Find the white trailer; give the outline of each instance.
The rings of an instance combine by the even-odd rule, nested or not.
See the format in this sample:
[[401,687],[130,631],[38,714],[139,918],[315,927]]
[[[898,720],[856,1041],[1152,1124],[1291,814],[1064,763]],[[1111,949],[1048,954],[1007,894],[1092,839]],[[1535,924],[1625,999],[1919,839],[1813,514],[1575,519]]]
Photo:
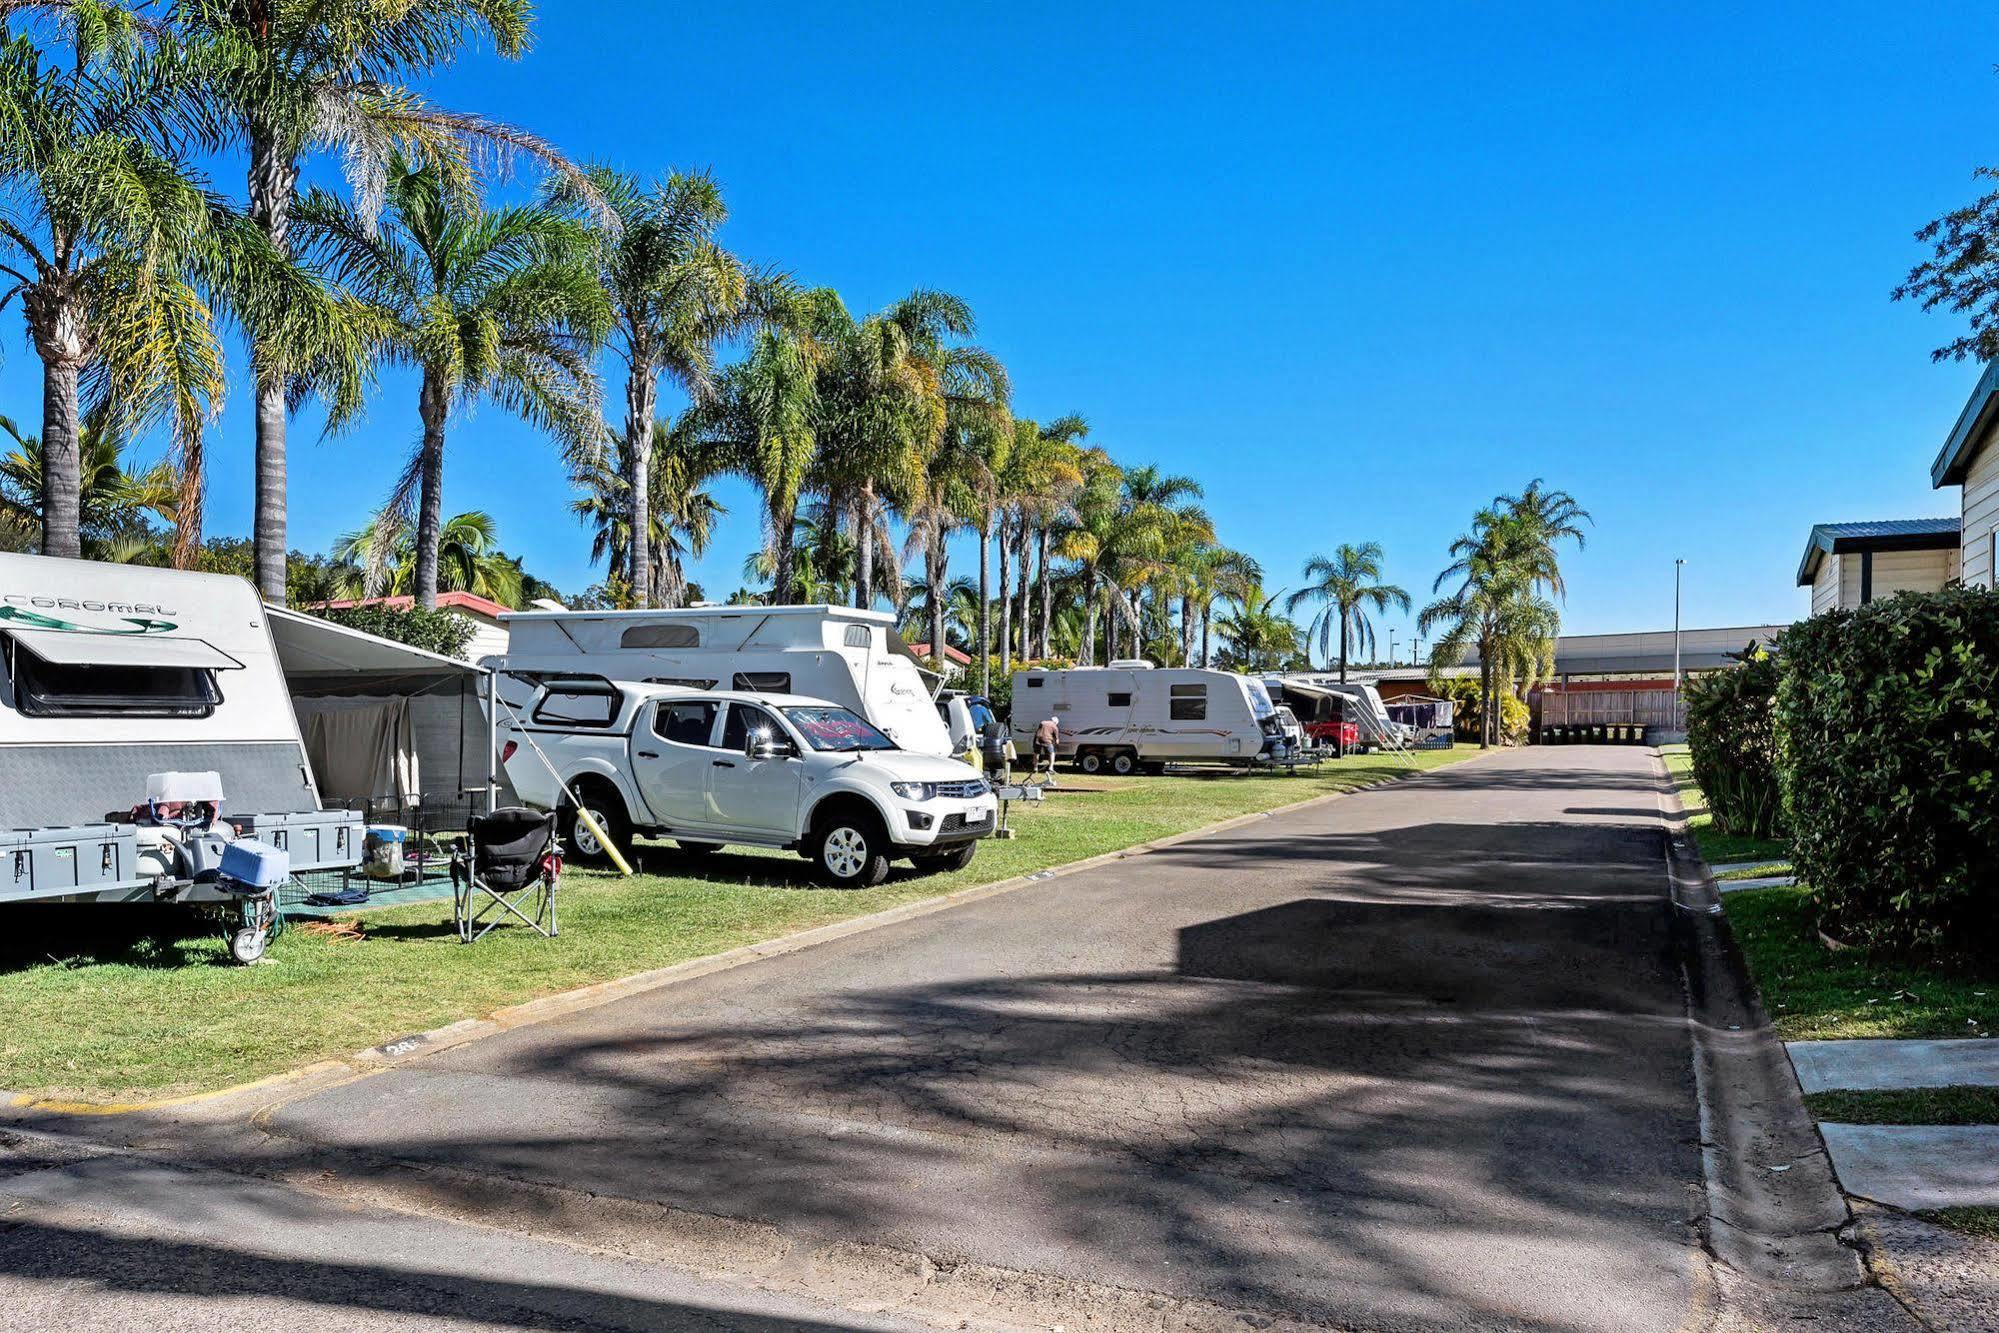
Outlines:
[[675,610],[522,612],[502,617],[511,635],[508,653],[482,663],[502,673],[501,696],[517,711],[532,698],[535,681],[596,676],[619,683],[675,685],[694,689],[806,695],[850,707],[906,751],[949,756],[951,737],[934,706],[937,681],[922,670],[886,613],[823,605],[771,607],[705,607]]
[[1356,724],[1358,745],[1364,749],[1407,749],[1413,740],[1413,728],[1391,718],[1378,691],[1372,684],[1341,682],[1336,674],[1292,672],[1276,678],[1287,690],[1295,687],[1341,697],[1351,705],[1345,709],[1346,721]]
[[230,902],[231,895],[164,851],[130,813],[164,791],[187,789],[196,803],[221,803],[217,834],[246,833],[289,852],[292,871],[350,867],[360,860],[360,817],[345,811],[322,811],[265,610],[251,584],[233,577],[26,555],[0,554],[0,903],[43,901]]
[[1032,669],[1013,676],[1012,729],[1018,751],[1028,754],[1036,726],[1052,716],[1059,724],[1058,758],[1072,760],[1086,772],[1155,770],[1167,763],[1214,763],[1244,766],[1283,761],[1290,758],[1275,709],[1262,682],[1228,671],[1197,668],[1159,668],[1140,660],[1098,668]]

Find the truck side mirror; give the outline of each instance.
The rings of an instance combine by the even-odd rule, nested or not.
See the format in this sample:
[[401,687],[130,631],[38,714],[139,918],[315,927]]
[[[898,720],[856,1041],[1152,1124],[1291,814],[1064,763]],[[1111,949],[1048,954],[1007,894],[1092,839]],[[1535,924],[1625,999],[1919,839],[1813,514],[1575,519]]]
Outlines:
[[754,730],[747,735],[744,751],[747,758],[754,761],[785,757],[793,753],[793,748],[787,743],[773,737],[769,730]]

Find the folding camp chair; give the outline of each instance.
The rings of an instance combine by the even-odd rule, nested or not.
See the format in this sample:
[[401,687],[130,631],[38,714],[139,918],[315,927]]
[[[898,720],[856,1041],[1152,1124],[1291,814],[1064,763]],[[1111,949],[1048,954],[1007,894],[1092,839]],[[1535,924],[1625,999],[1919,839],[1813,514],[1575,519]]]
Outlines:
[[556,836],[556,815],[521,807],[506,807],[468,821],[469,844],[461,838],[452,850],[450,869],[454,893],[454,919],[462,942],[471,943],[498,926],[515,920],[550,938],[559,934],[555,900],[562,867],[561,848]]

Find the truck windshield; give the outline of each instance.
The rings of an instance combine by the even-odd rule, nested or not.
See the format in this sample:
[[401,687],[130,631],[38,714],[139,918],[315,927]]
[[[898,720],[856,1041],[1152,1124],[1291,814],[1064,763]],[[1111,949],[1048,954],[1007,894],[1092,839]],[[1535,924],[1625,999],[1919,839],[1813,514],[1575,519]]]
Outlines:
[[793,706],[782,710],[799,732],[815,750],[826,752],[866,751],[895,749],[894,741],[850,710],[836,706]]

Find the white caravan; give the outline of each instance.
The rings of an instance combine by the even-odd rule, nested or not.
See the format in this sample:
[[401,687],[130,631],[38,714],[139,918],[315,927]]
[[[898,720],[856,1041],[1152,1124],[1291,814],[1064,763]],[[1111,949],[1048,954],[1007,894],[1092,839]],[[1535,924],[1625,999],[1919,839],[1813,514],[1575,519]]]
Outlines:
[[133,814],[160,800],[210,808],[198,833],[227,839],[244,832],[287,851],[293,871],[351,866],[360,860],[360,817],[346,811],[322,811],[264,606],[249,583],[235,577],[25,555],[0,554],[0,901],[232,901],[200,864],[189,866],[195,839],[185,839],[184,856],[165,853],[154,821]]
[[1250,765],[1288,758],[1279,720],[1262,682],[1228,671],[1197,668],[1158,668],[1145,661],[1121,661],[1102,668],[1032,669],[1013,676],[1012,727],[1018,751],[1028,754],[1036,725],[1052,716],[1059,724],[1058,758],[1072,759],[1086,772],[1110,771],[1122,775],[1142,769],[1155,771],[1168,762]]
[[509,653],[482,663],[505,674],[500,695],[517,711],[531,699],[536,680],[594,676],[617,682],[809,696],[844,705],[881,730],[902,750],[938,755],[951,754],[951,738],[933,703],[935,689],[885,613],[822,605],[770,607],[725,606],[670,610],[524,612],[502,617],[511,635]]

